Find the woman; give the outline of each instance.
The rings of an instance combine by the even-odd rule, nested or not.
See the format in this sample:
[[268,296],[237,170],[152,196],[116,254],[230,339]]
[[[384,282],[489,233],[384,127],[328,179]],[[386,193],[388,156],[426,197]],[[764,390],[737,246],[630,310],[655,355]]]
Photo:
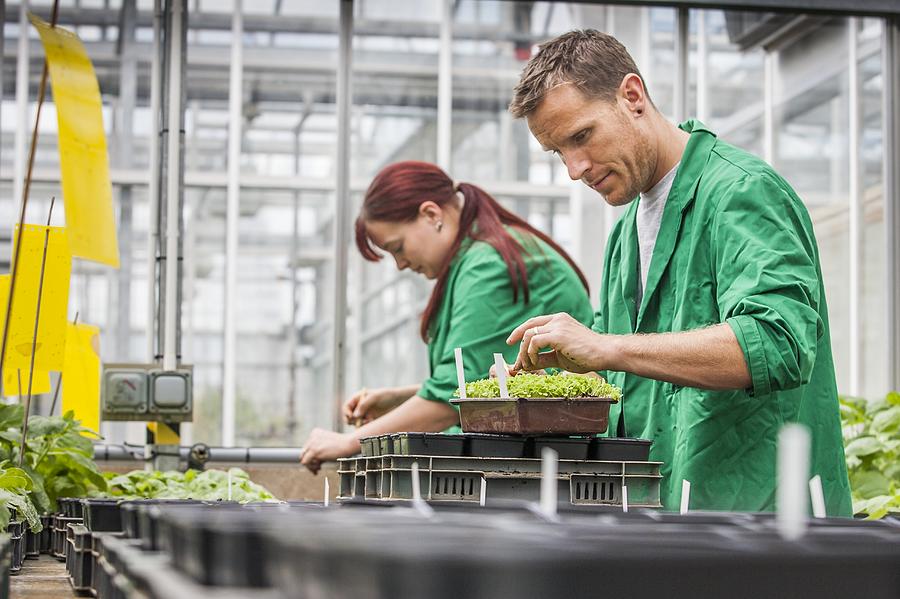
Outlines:
[[436,282],[421,321],[420,334],[428,346],[430,377],[419,385],[356,393],[343,408],[348,422],[365,423],[347,434],[315,429],[307,440],[301,462],[315,473],[322,462],[359,453],[359,438],[393,432],[437,432],[458,424],[458,410],[448,402],[457,387],[454,348],[462,348],[467,381],[486,377],[496,351],[512,362],[517,351],[504,343],[510,331],[532,316],[563,311],[589,326],[593,319],[585,278],[569,256],[553,240],[501,206],[481,188],[468,183],[455,183],[436,165],[408,160],[384,168],[371,183],[356,222],[356,242],[362,257],[373,262],[382,259],[379,249],[394,257],[398,270],[411,269]]

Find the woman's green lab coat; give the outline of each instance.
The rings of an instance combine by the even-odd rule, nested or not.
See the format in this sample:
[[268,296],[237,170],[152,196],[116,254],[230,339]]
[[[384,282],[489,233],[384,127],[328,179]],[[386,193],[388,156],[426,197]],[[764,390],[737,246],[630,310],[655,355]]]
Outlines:
[[509,364],[514,362],[518,352],[518,345],[508,346],[505,341],[512,330],[531,317],[565,311],[589,327],[593,313],[588,294],[574,270],[564,258],[544,242],[530,235],[516,232],[515,236],[529,253],[524,256],[531,300],[526,304],[520,288],[517,302],[513,302],[513,289],[506,264],[498,252],[486,242],[478,241],[465,244],[452,263],[443,300],[432,322],[428,350],[431,376],[421,385],[418,395],[429,400],[449,401],[458,387],[453,348],[462,348],[466,380],[471,381],[487,377],[495,353],[502,353]]
[[826,304],[818,251],[809,214],[791,187],[765,162],[722,141],[693,119],[679,126],[691,134],[665,206],[641,305],[635,302],[640,267],[635,217],[639,200],[634,201],[616,225],[607,245],[600,301],[593,328],[600,333],[625,334],[682,331],[728,322],[741,346],[752,380],[752,388],[739,391],[709,391],[670,384],[619,372],[607,372],[610,382],[623,387],[624,403],[611,409],[610,434],[615,434],[624,408],[626,434],[654,440],[651,458],[664,462],[661,496],[665,509],[678,509],[683,479],[691,481],[690,509],[739,510],[774,510],[778,430],[788,421],[806,424],[812,435],[811,473],[821,475],[829,515],[851,516],[851,502],[843,448]]

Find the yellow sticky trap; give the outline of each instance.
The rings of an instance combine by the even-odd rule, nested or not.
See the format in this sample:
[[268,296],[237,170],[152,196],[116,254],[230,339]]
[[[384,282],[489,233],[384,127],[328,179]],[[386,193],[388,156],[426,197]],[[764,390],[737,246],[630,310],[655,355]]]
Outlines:
[[[28,370],[18,369],[8,365],[4,368],[3,375],[3,395],[7,397],[16,396],[24,397],[28,395],[29,374]],[[45,371],[41,371],[35,370],[32,383],[32,395],[50,393],[52,390],[49,373]],[[20,380],[21,375],[21,387],[19,386]]]
[[118,268],[119,258],[106,143],[102,119],[102,104],[98,84],[92,64],[79,38],[72,32],[51,25],[32,14],[28,16],[39,33],[43,44],[51,78],[53,95],[58,117],[58,141],[60,156],[61,178],[69,245],[72,255],[106,264]]
[[[36,371],[59,371],[63,369],[69,286],[71,271],[71,257],[66,240],[65,228],[34,225],[25,225],[22,237],[14,300],[4,366],[4,370],[19,368],[25,373],[31,368],[32,345],[35,351],[34,367]],[[0,327],[4,326],[9,293],[9,275],[2,275],[0,279]],[[35,344],[34,332],[45,240],[47,245],[37,340]],[[19,232],[17,228],[12,244],[14,250]]]
[[92,325],[67,323],[68,329],[65,350],[65,363],[62,375],[62,414],[72,410],[76,419],[81,420],[83,426],[95,431],[99,431],[100,413],[100,369],[99,346],[99,328]]

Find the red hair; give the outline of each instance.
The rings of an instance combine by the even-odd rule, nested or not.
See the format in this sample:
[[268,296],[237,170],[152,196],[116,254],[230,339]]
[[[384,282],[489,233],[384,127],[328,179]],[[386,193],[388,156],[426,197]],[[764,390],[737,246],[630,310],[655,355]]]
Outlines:
[[430,200],[444,209],[458,191],[463,194],[465,201],[460,215],[459,232],[439,272],[436,283],[422,317],[420,334],[427,343],[431,321],[443,298],[451,262],[467,237],[486,242],[496,249],[506,264],[513,287],[513,302],[517,301],[520,287],[526,304],[530,299],[527,272],[523,258],[527,251],[503,226],[509,226],[538,237],[560,254],[572,267],[587,291],[588,284],[583,274],[568,254],[553,240],[516,215],[502,207],[497,201],[480,187],[467,183],[459,183],[454,189],[454,183],[444,171],[435,165],[417,161],[404,161],[387,166],[376,175],[366,193],[355,227],[356,244],[363,257],[370,261],[378,261],[384,256],[377,251],[368,235],[365,224],[369,221],[394,222],[410,222],[418,218],[420,204]]

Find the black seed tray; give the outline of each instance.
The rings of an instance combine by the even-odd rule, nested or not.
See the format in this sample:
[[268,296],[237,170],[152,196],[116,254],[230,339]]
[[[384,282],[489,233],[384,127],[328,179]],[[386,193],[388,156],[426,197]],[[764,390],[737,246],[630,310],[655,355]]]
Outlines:
[[393,440],[390,434],[386,434],[378,437],[380,455],[391,455],[394,453]]
[[51,515],[43,515],[41,518],[42,529],[40,533],[39,546],[40,553],[49,553],[51,549],[53,518]]
[[525,437],[479,433],[465,433],[467,444],[467,455],[474,457],[501,457],[522,458],[530,455],[530,439]]
[[394,453],[401,455],[450,456],[463,456],[465,452],[465,436],[460,434],[426,433],[411,433],[405,432],[392,435]]
[[576,460],[587,460],[588,450],[591,440],[590,438],[568,437],[537,437],[533,439],[533,457],[538,458],[542,458],[542,448],[548,447],[556,451],[559,459]]
[[80,519],[83,518],[81,499],[77,498],[60,498],[58,501],[59,508],[65,518],[76,518]]
[[160,525],[164,548],[169,552],[176,568],[200,584],[218,587],[229,586],[260,588],[271,586],[265,566],[268,545],[264,541],[263,531],[268,529],[267,519],[241,509],[223,510],[204,507],[200,510],[161,510]]
[[368,457],[374,457],[375,454],[373,444],[377,441],[377,437],[367,437],[360,439],[361,452],[363,456]]
[[588,459],[603,461],[648,461],[652,440],[631,438],[593,438],[588,449]]
[[122,522],[121,511],[119,505],[119,500],[111,499],[82,499],[82,509],[84,516],[84,524],[91,532],[118,532],[122,530]]

